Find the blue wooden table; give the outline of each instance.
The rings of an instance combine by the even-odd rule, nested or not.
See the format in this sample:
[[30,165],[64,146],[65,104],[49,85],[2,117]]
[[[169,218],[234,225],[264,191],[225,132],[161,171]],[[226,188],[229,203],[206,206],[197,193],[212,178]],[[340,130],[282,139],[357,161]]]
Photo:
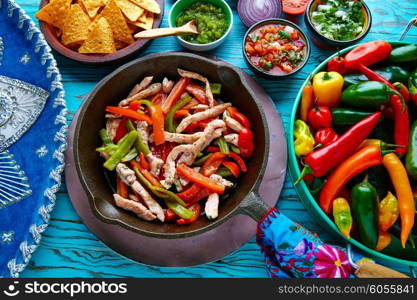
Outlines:
[[[83,224],[73,208],[64,185],[58,195],[56,207],[52,214],[50,224],[42,239],[40,246],[33,256],[27,268],[20,276],[25,277],[263,277],[267,276],[262,257],[254,239],[228,256],[214,263],[185,268],[165,268],[143,265],[122,257],[108,248],[93,235]],[[303,70],[294,77],[288,79],[276,81],[265,80],[255,76],[247,68],[242,57],[241,40],[247,28],[241,22],[236,11],[237,1],[228,0],[234,11],[234,26],[228,40],[219,48],[211,53],[243,69],[254,77],[273,99],[283,119],[285,127],[288,128],[289,118],[296,92],[313,68],[332,53],[319,49],[313,45],[310,60]],[[417,0],[366,0],[373,14],[373,22],[371,30],[365,40],[382,39],[396,41],[408,21],[417,14]],[[85,96],[99,80],[117,67],[95,67],[83,65],[67,59],[55,53],[65,89],[70,121],[82,103]],[[296,194],[288,175],[277,207],[295,221],[316,232],[325,240],[332,242],[332,237],[324,232],[316,221],[309,216]],[[162,51],[183,50],[174,37],[166,37],[154,41],[142,55]],[[39,0],[16,0],[33,19],[38,8]],[[167,16],[173,1],[166,1],[165,14],[162,26],[168,27]],[[417,41],[417,28],[413,28],[406,38],[406,41]],[[305,29],[304,21],[300,18],[300,25]],[[405,271],[407,270],[398,266],[390,266]]]

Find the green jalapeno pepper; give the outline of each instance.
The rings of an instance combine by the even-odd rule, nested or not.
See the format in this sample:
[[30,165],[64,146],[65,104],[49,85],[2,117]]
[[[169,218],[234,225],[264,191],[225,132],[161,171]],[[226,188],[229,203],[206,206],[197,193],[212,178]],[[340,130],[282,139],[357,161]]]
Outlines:
[[389,60],[390,62],[395,63],[413,62],[413,61],[417,60],[417,45],[413,44],[403,46],[394,48],[391,53]]
[[117,164],[121,162],[123,158],[127,155],[136,141],[138,136],[138,135],[137,131],[132,131],[127,134],[127,135],[125,139],[119,144],[117,149],[111,156],[104,164],[103,166],[107,169],[111,171],[115,169]]
[[347,88],[343,91],[342,96],[341,102],[344,104],[357,107],[377,107],[387,103],[390,99],[390,96],[395,94],[401,96],[398,92],[393,90],[383,83],[375,81],[368,81],[352,85]]
[[338,125],[353,125],[361,121],[372,114],[374,112],[369,112],[357,110],[346,108],[334,108],[336,109],[332,109],[332,120],[333,124]]
[[363,244],[372,249],[376,247],[378,239],[378,198],[376,190],[368,181],[368,177],[365,177],[364,181],[354,186],[351,193],[352,201],[352,209],[353,217],[357,225],[359,236]]
[[192,98],[188,96],[180,99],[171,109],[167,114],[166,119],[166,123],[165,121],[166,126],[166,130],[169,132],[175,132],[176,130],[176,126],[174,122],[174,117],[175,113],[191,101],[193,99]]
[[408,151],[406,157],[406,168],[408,173],[413,179],[417,180],[417,121],[414,121],[411,128],[410,137],[410,141]]
[[[142,152],[145,156],[149,154],[151,152],[149,148],[142,140],[140,136],[141,135],[138,135],[136,140],[135,147],[138,153]],[[127,120],[126,121],[126,126],[129,131],[130,132],[134,131],[137,132],[137,131],[133,125],[133,124],[129,119]]]
[[303,121],[301,120],[296,120],[294,126],[294,135],[295,139],[294,144],[295,151],[297,156],[303,156],[308,154],[313,151],[315,142],[315,140],[311,133],[309,126]]
[[[407,70],[399,66],[387,66],[389,67],[380,68],[375,70],[376,74],[377,73],[386,79],[391,82],[396,82],[407,83],[408,79],[410,76],[410,72]],[[365,75],[361,74],[352,74],[350,75],[345,75],[344,78],[344,83],[345,87],[365,81],[369,80]]]

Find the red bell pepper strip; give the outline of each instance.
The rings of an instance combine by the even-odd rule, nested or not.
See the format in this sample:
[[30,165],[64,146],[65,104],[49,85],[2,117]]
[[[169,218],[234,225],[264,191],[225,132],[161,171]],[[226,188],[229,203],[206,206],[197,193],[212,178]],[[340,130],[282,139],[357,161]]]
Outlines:
[[254,144],[252,131],[248,128],[244,128],[239,132],[238,137],[238,145],[240,152],[241,156],[247,159],[251,157],[254,151]]
[[313,107],[314,101],[314,94],[313,87],[312,87],[310,79],[309,79],[306,85],[303,87],[301,104],[300,109],[300,118],[305,122],[307,122],[308,117],[308,113],[311,109]]
[[204,163],[202,169],[202,174],[205,176],[209,177],[213,174],[215,174],[222,163],[224,159],[227,155],[223,153],[219,152],[216,152],[207,159]]
[[190,81],[190,79],[188,78],[183,77],[176,83],[168,96],[162,103],[162,109],[165,114],[167,114],[174,104],[180,99],[181,95],[185,92],[186,88]]
[[186,190],[182,192],[177,194],[180,198],[184,200],[184,202],[188,205],[190,205],[199,201],[207,197],[211,194],[211,191],[194,183]]
[[339,138],[336,142],[312,152],[306,156],[305,161],[306,166],[303,170],[300,176],[295,183],[296,186],[306,174],[312,174],[316,177],[322,177],[333,168],[340,164],[354,153],[355,153],[360,144],[370,135],[378,123],[381,117],[381,112],[376,112],[353,126]]
[[205,104],[209,104],[206,94],[203,88],[202,88],[196,84],[195,84],[191,82],[187,85],[186,90],[188,92],[196,98],[200,103]]
[[216,118],[210,118],[203,120],[190,124],[184,131],[184,132],[188,133],[193,131],[194,130],[198,128],[206,128],[208,124],[209,123],[215,119]]
[[345,75],[346,71],[346,63],[345,59],[338,54],[339,55],[335,57],[328,62],[328,72],[333,72],[331,71],[337,72],[342,75]]
[[339,137],[335,131],[331,128],[323,128],[319,130],[318,130],[315,135],[315,140],[316,144],[321,144],[322,146],[326,146],[336,141]]
[[138,111],[140,108],[142,104],[140,101],[136,100],[131,102],[130,101],[129,108],[130,109],[136,111]]
[[384,41],[373,41],[365,43],[358,46],[346,54],[345,59],[345,64],[347,69],[350,70],[357,69],[358,64],[362,64],[366,66],[372,65],[386,59],[390,56],[392,50],[392,46],[388,42]]
[[146,169],[139,163],[133,160],[133,161],[130,162],[132,167],[133,168],[137,168],[146,179],[153,185],[158,187],[162,187],[162,185],[158,179],[151,173]]
[[229,161],[223,161],[222,163],[226,168],[230,170],[230,171],[233,175],[233,176],[237,178],[238,177],[240,173],[240,169],[238,165],[236,163]]
[[145,154],[144,156],[143,152],[140,152],[139,154],[140,164],[142,169],[150,170],[150,166],[146,159]]
[[179,219],[176,221],[178,225],[183,225],[190,224],[194,222],[198,219],[201,214],[202,208],[200,204],[198,203],[194,203],[194,204],[188,207],[187,208],[194,213],[193,217],[192,217],[189,219],[182,219],[184,218]]
[[128,132],[126,125],[126,119],[124,118],[123,117],[119,124],[117,128],[116,133],[114,138],[114,142],[117,143],[125,136]]
[[376,146],[367,146],[356,153],[347,159],[337,167],[333,173],[329,176],[321,191],[319,202],[321,209],[327,214],[331,213],[333,201],[337,198],[337,196],[348,181],[357,175],[369,168],[374,166],[381,165],[383,161],[383,159],[380,148]]
[[117,194],[124,198],[128,198],[128,188],[126,184],[119,178],[121,177],[117,177]]
[[176,111],[174,115],[174,119],[177,119],[189,116],[190,114],[189,110],[183,109]]
[[148,124],[152,124],[152,121],[150,117],[145,114],[137,112],[128,108],[119,107],[111,106],[107,106],[106,109],[106,111],[117,115],[122,115],[122,116],[130,118],[136,120],[144,121],[148,123]]
[[216,181],[203,175],[195,170],[189,167],[182,163],[177,166],[177,171],[179,175],[183,177],[187,180],[195,183],[202,187],[204,187],[208,189],[214,193],[223,194],[225,190],[225,186],[223,184],[219,183]]
[[164,143],[165,143],[164,125],[165,119],[161,106],[155,104],[149,108],[153,124],[153,132],[154,142],[156,145],[160,145]]
[[156,104],[161,105],[164,100],[165,102],[166,96],[167,95],[163,93],[159,93],[155,95],[151,100],[152,103]]
[[232,159],[236,161],[236,162],[239,166],[241,171],[243,172],[247,172],[247,167],[245,162],[240,156],[235,153],[231,151],[230,151],[229,155]]
[[227,110],[230,116],[231,117],[237,121],[242,125],[247,128],[250,128],[251,126],[249,119],[243,114],[238,111],[235,107],[228,107]]
[[165,210],[165,220],[166,222],[170,222],[178,220],[179,216],[171,209],[169,208]]

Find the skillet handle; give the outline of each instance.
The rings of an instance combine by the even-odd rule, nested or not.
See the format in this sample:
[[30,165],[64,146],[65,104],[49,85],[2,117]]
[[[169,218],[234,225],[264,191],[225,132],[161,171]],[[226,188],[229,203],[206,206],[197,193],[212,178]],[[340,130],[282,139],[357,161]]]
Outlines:
[[243,201],[241,203],[236,211],[236,214],[242,214],[246,215],[250,217],[257,222],[261,220],[266,213],[270,210],[270,207],[263,201],[258,193],[252,191],[251,193],[247,195]]

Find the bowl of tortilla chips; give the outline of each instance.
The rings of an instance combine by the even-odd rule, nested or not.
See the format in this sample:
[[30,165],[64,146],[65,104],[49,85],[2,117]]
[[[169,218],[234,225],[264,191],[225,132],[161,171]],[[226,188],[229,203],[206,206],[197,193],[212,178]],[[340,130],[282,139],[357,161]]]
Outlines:
[[143,30],[160,27],[164,10],[164,0],[42,0],[39,11],[35,15],[39,20],[41,29],[49,45],[59,53],[73,60],[90,64],[101,64],[118,62],[126,59],[136,54],[148,45],[151,40],[145,39],[134,40],[134,34]]

